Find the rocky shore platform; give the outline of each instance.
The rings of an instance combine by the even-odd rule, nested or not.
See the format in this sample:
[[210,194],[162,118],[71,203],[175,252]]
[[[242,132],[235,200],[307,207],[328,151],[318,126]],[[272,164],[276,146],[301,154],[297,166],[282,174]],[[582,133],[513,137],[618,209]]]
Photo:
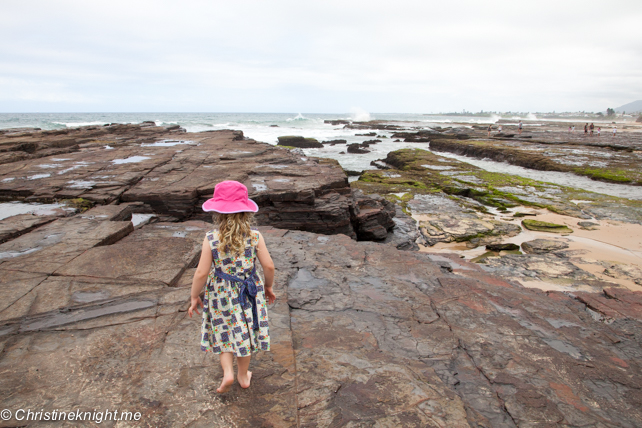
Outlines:
[[[544,291],[526,288],[509,276],[500,276],[457,255],[413,251],[415,232],[444,241],[479,223],[418,223],[405,213],[460,210],[444,201],[461,201],[472,212],[482,213],[492,201],[496,209],[510,210],[519,202],[503,193],[446,193],[447,183],[438,191],[415,165],[447,166],[468,180],[482,173],[422,155],[398,156],[400,168],[363,175],[355,192],[337,163],[315,159],[243,138],[237,131],[191,134],[150,124],[85,128],[59,133],[5,131],[0,140],[5,159],[0,166],[2,197],[7,201],[62,201],[76,211],[58,209],[41,216],[21,214],[0,221],[0,409],[75,412],[114,411],[141,412],[139,421],[68,422],[24,421],[12,417],[0,422],[0,427],[36,426],[247,427],[540,427],[634,427],[642,425],[642,292],[602,285],[598,290]],[[260,227],[277,268],[275,287],[277,301],[270,309],[271,351],[254,356],[252,386],[246,391],[236,385],[226,394],[215,393],[222,374],[216,358],[199,350],[200,317],[188,318],[189,289],[205,232],[213,226],[196,209],[222,179],[242,180],[261,206]],[[515,227],[487,222],[498,234],[476,232],[480,242],[513,233]],[[533,241],[530,251],[565,251],[564,246]],[[146,223],[132,220],[143,213],[156,216]],[[517,183],[517,188],[529,184],[546,196],[553,194],[530,183]],[[367,196],[378,187],[389,197]],[[568,206],[561,196],[549,205]],[[621,215],[627,217],[638,208],[624,208]]]
[[[511,124],[504,123],[502,132],[498,132],[498,125],[494,125],[489,138],[487,130],[488,125],[478,125],[462,124],[458,127],[399,131],[390,136],[406,142],[430,143],[431,152],[448,152],[480,159],[489,159],[539,171],[550,171],[567,172],[601,181],[642,186],[642,126],[636,124],[620,125],[619,133],[614,135],[610,132],[613,125],[602,124],[603,128],[601,136],[586,134],[581,130],[569,133],[567,123],[541,121],[527,123],[522,134],[518,133],[514,120]],[[543,181],[546,174],[542,174]]]
[[48,202],[68,200],[91,205],[130,202],[143,202],[138,212],[154,214],[164,221],[207,220],[212,217],[201,211],[201,204],[212,195],[215,184],[226,179],[243,182],[261,209],[257,219],[258,223],[289,229],[297,229],[329,234],[340,233],[359,239],[384,239],[393,226],[394,206],[386,201],[374,199],[352,192],[345,174],[337,162],[330,159],[308,158],[271,145],[244,138],[241,131],[217,131],[187,134],[178,126],[160,127],[151,122],[139,124],[118,124],[47,131],[0,131],[0,201]]
[[[351,185],[368,193],[377,193],[400,205],[407,214],[412,215],[422,236],[417,241],[426,252],[445,251],[456,252],[466,259],[481,263],[488,271],[523,284],[548,290],[585,291],[602,292],[605,288],[623,286],[635,291],[642,291],[642,201],[625,199],[507,174],[489,172],[464,162],[418,148],[390,152],[380,163],[389,169],[366,171]],[[527,227],[532,220],[546,223],[556,227],[540,228]],[[531,251],[531,240],[549,241],[546,246],[539,245],[537,251]]]
[[[203,235],[212,225],[198,220],[148,224],[134,228],[129,217],[138,204],[98,206],[74,217],[60,217],[1,245],[0,251],[19,253],[0,264],[0,407],[14,411],[28,408],[47,411],[125,410],[142,413],[139,421],[120,422],[104,421],[101,426],[186,427],[274,426],[485,427],[568,426],[636,427],[642,424],[641,330],[642,294],[611,288],[600,294],[545,292],[528,289],[484,272],[478,265],[450,256],[398,250],[393,245],[356,241],[344,235],[328,235],[261,227],[277,268],[276,287],[277,303],[270,308],[272,351],[254,356],[252,388],[244,391],[236,384],[228,394],[215,393],[222,372],[216,358],[199,350],[200,317],[187,317],[189,290]],[[79,422],[33,423],[13,419],[0,422],[0,426],[79,426]],[[20,249],[42,247],[28,254]]]

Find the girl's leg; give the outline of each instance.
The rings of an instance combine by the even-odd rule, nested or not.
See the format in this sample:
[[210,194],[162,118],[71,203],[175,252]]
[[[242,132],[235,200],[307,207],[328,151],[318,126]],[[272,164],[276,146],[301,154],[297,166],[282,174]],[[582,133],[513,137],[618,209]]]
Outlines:
[[248,370],[250,364],[251,356],[245,357],[237,357],[238,375],[238,379],[239,383],[242,388],[249,388],[252,375],[252,372]]
[[217,393],[223,393],[228,391],[234,382],[233,359],[233,354],[230,352],[225,352],[220,354],[220,362],[224,373],[223,375],[223,379],[219,388],[217,388]]

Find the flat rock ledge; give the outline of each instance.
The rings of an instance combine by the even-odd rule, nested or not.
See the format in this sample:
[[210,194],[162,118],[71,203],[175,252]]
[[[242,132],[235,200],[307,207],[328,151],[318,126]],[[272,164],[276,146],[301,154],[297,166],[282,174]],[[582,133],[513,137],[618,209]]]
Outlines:
[[[642,293],[610,288],[603,293],[544,293],[507,282],[456,256],[397,250],[393,245],[355,241],[344,235],[325,235],[265,227],[261,229],[277,267],[276,285],[277,303],[270,308],[271,352],[257,354],[252,361],[252,388],[243,391],[237,384],[225,395],[215,393],[222,373],[216,358],[199,350],[200,317],[187,317],[190,284],[204,232],[212,226],[199,220],[154,223],[135,228],[128,219],[139,204],[100,206],[72,217],[59,217],[7,240],[0,250],[0,408],[69,411],[119,410],[142,413],[140,421],[103,422],[101,426],[162,427],[247,427],[530,427],[534,426],[595,427],[634,427],[642,425]],[[79,426],[78,422],[33,423],[12,419],[0,422],[0,426]]]
[[145,204],[139,211],[155,214],[165,221],[203,220],[211,222],[211,216],[201,210],[202,202],[211,197],[216,184],[224,180],[238,180],[246,185],[250,195],[261,208],[257,217],[258,224],[328,234],[342,233],[356,239],[386,239],[387,231],[393,228],[394,206],[385,200],[353,195],[346,175],[335,160],[308,158],[271,145],[244,138],[243,132],[227,130],[186,134],[179,126],[159,127],[151,123],[84,127],[51,131],[0,132],[0,200],[17,200],[47,202],[65,199],[82,199],[98,204],[141,202]]

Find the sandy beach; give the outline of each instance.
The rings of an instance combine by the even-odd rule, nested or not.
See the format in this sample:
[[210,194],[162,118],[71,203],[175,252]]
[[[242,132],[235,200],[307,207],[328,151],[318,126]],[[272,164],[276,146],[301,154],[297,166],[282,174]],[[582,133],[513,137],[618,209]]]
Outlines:
[[[638,284],[629,276],[618,274],[623,268],[642,280],[642,225],[605,220],[600,221],[597,230],[586,230],[576,224],[583,219],[551,213],[545,210],[519,210],[536,215],[527,217],[536,220],[566,225],[574,231],[570,234],[560,235],[523,229],[519,235],[505,239],[501,242],[519,245],[525,242],[540,239],[563,241],[569,243],[568,251],[572,253],[571,263],[602,280],[623,286],[633,291],[642,291],[642,284]],[[422,245],[420,251],[430,253],[455,253],[470,261],[486,252],[485,247],[468,248],[465,243],[459,243],[439,243],[431,247]],[[536,280],[530,281],[520,280],[521,285],[545,290],[568,291],[572,290],[597,291],[591,287],[567,287],[562,280],[558,282]],[[511,216],[499,216],[502,220],[519,224],[522,219],[516,219]],[[429,221],[431,216],[417,215],[413,216],[417,221]],[[489,216],[490,220],[498,216]],[[617,266],[621,269],[608,268]]]

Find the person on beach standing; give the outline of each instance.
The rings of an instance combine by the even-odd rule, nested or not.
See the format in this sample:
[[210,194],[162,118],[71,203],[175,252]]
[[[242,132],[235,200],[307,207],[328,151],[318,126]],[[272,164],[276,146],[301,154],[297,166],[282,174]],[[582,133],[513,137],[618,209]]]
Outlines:
[[569,126],[568,131],[569,133],[573,132],[571,130],[571,126]]
[[615,137],[617,132],[617,128],[615,125],[613,128],[613,137]]
[[498,127],[498,133],[501,134],[502,132],[502,127],[501,123]]
[[[250,387],[252,373],[248,370],[252,353],[270,350],[267,303],[272,304],[276,298],[272,290],[274,279],[275,268],[262,235],[256,230],[250,229],[251,214],[258,211],[257,203],[248,198],[247,186],[235,181],[223,181],[215,186],[214,196],[203,204],[203,211],[216,213],[215,222],[217,227],[206,233],[203,243],[201,257],[193,279],[191,291],[191,304],[188,310],[189,316],[198,311],[198,307],[202,307],[201,350],[221,355],[219,360],[223,370],[223,378],[217,392],[222,393],[227,392],[235,381],[232,359],[237,358],[237,377],[241,388]],[[265,283],[257,273],[256,258],[263,268]],[[205,285],[204,300],[200,299],[200,293]]]
[[573,125],[572,128],[572,133],[574,133],[575,129],[575,125]]
[[519,135],[521,135],[523,128],[523,124],[521,120],[520,119],[518,126],[518,131]]
[[585,135],[588,134],[588,123],[586,123],[584,127],[584,133]]
[[590,130],[590,136],[593,136],[594,132],[594,125],[595,124],[591,123],[589,128]]
[[492,128],[492,124],[490,124],[487,129],[488,133],[488,137],[492,136],[491,135]]
[[597,130],[597,136],[600,137],[601,129],[601,127],[598,127]]

